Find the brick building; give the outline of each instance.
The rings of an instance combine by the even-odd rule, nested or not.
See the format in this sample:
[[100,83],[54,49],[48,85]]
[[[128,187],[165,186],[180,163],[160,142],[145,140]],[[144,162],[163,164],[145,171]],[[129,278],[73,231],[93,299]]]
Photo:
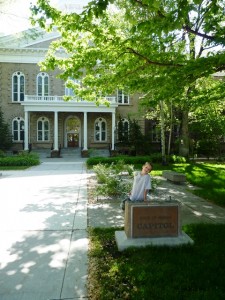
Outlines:
[[[0,37],[0,106],[3,113],[4,119],[9,125],[12,133],[13,141],[13,148],[18,150],[23,148],[27,150],[31,144],[33,149],[41,149],[45,148],[49,149],[58,150],[61,145],[62,148],[79,147],[82,151],[86,151],[91,148],[109,148],[114,151],[117,138],[117,131],[118,117],[122,118],[125,127],[129,126],[128,116],[138,121],[144,134],[145,132],[145,123],[143,117],[138,112],[138,95],[130,95],[124,94],[122,90],[117,90],[114,95],[110,95],[107,99],[110,103],[109,107],[102,105],[98,106],[93,102],[78,99],[70,89],[66,88],[65,83],[56,77],[58,71],[50,72],[42,72],[37,64],[44,58],[50,43],[59,37],[57,32],[49,33],[45,33],[40,30],[36,32],[36,38],[33,39],[32,31],[28,30],[22,34]],[[66,95],[73,95],[73,100],[66,102],[62,97]]]

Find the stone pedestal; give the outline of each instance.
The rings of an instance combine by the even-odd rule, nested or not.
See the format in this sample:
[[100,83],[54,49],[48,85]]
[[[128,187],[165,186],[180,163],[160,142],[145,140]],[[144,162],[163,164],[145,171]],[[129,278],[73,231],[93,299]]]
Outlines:
[[51,153],[51,158],[59,158],[60,156],[60,151],[58,150],[52,150]]
[[162,176],[168,180],[172,182],[177,183],[177,184],[186,182],[186,175],[184,174],[172,171],[169,171],[165,170],[164,172],[163,170]]
[[89,157],[89,153],[88,150],[82,150],[81,153],[81,157],[84,158],[88,158]]
[[152,202],[132,202],[128,201],[125,205],[125,222],[124,231],[116,231],[115,234],[116,241],[119,252],[129,247],[141,247],[149,245],[154,246],[176,246],[189,243],[193,245],[193,240],[181,230],[180,211],[180,204],[176,201]]
[[160,203],[143,203],[145,202],[139,203],[126,202],[125,209],[125,232],[128,238],[153,237],[174,237],[180,235],[180,206],[178,202]]

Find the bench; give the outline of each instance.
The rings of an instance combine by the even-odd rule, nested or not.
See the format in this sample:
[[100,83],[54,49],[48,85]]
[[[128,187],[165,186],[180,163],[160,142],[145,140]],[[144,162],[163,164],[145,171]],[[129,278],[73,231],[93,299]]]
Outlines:
[[163,171],[162,176],[168,180],[175,183],[181,183],[186,182],[186,175],[184,174],[172,171]]

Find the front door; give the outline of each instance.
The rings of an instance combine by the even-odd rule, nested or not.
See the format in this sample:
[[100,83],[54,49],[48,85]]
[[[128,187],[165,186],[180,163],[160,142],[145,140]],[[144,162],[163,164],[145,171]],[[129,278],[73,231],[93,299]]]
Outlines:
[[79,134],[77,133],[67,133],[67,147],[78,147],[79,145]]
[[78,117],[71,116],[67,118],[65,124],[65,147],[80,147],[80,142],[81,144],[80,137],[80,130],[81,124],[80,126],[80,121],[78,118]]

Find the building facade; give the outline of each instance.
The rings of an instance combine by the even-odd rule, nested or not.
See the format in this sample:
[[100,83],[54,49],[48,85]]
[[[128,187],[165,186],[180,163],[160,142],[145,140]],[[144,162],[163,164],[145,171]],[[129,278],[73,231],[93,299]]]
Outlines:
[[[85,151],[91,148],[108,148],[115,151],[115,144],[117,141],[117,126],[119,118],[123,121],[125,127],[129,126],[128,122],[128,117],[137,120],[144,134],[145,132],[143,117],[138,112],[138,104],[139,100],[138,95],[130,95],[124,94],[122,90],[115,91],[115,94],[105,98],[110,104],[109,106],[103,105],[96,106],[94,102],[87,101],[84,99],[79,99],[74,95],[72,90],[68,89],[63,81],[57,77],[57,69],[53,72],[42,72],[39,67],[38,63],[43,60],[47,52],[48,47],[51,42],[59,37],[57,31],[49,34],[41,32],[34,40],[27,37],[20,38],[18,35],[3,37],[0,38],[0,106],[3,113],[4,119],[8,124],[12,133],[13,143],[13,148],[18,150],[22,149],[27,150],[32,146],[32,149],[48,149],[57,150],[61,147],[63,148],[78,147]],[[68,101],[64,101],[64,95],[72,96],[72,100]]]

